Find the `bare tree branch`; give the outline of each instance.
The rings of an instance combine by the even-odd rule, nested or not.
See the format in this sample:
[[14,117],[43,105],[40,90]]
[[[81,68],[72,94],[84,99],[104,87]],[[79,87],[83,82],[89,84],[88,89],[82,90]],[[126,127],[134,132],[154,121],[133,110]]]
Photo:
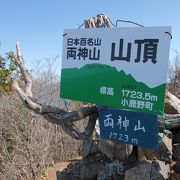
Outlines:
[[19,42],[16,43],[17,57],[17,62],[19,67],[25,83],[25,93],[30,97],[32,97],[32,88],[31,90],[32,86],[32,81],[28,75],[27,72],[28,71],[24,68],[23,63],[22,55]]
[[[30,99],[30,98],[20,87],[18,83],[14,78],[13,81],[13,86],[16,91],[19,95],[24,105],[28,108],[39,114],[41,114],[42,110],[42,106],[32,101],[32,99]],[[20,66],[23,67],[23,65]]]
[[180,114],[177,114],[173,115],[167,115],[167,116],[164,120],[161,118],[158,119],[158,128],[160,131],[164,129],[167,129],[180,128]]
[[91,136],[94,130],[96,122],[98,115],[99,114],[95,113],[91,115],[90,114],[88,124],[85,129],[84,132],[79,132],[78,129],[72,124],[70,125],[68,124],[72,122],[67,123],[69,122],[67,122],[63,123],[62,126],[63,130],[72,137],[77,140],[79,139],[84,140],[88,140]]
[[[63,109],[47,105],[42,105],[35,102],[24,93],[19,86],[17,82],[18,81],[13,80],[13,85],[16,91],[19,95],[20,96],[23,103],[27,108],[33,110],[35,113],[40,114],[47,120],[52,123],[55,124],[61,125],[64,131],[71,136],[76,139],[80,139],[83,140],[90,137],[92,132],[93,132],[96,120],[98,116],[96,106],[88,107],[82,107],[76,111],[68,112]],[[78,132],[78,131],[73,123],[73,122],[84,118],[88,116],[90,116],[89,119],[88,124],[84,132],[82,133]]]
[[165,112],[168,114],[179,114],[180,112],[180,100],[175,96],[168,91],[166,91],[165,104]]

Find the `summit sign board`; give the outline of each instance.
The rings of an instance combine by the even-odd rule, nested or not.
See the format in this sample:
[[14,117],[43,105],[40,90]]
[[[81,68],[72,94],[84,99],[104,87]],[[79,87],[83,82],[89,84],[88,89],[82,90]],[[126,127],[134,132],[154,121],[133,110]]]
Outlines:
[[111,108],[103,108],[99,113],[100,135],[101,139],[107,139],[121,143],[131,144],[136,146],[140,146],[145,148],[149,148],[154,150],[158,150],[158,126],[157,115],[148,115],[144,113],[129,111],[119,110]]
[[62,64],[61,77],[60,97],[80,101],[99,104],[100,105],[141,112],[152,114],[157,114],[164,111],[164,100],[166,85],[167,71],[169,55],[171,27],[133,27],[127,28],[105,28],[83,29],[70,29],[64,31],[63,42]]

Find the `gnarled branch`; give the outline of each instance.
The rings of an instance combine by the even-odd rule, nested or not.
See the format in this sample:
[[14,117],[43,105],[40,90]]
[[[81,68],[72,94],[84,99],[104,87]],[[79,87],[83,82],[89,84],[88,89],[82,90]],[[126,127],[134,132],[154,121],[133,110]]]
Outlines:
[[17,62],[19,67],[24,80],[25,86],[25,93],[30,97],[32,97],[32,81],[30,77],[29,77],[26,69],[24,68],[22,55],[20,47],[19,42],[16,43],[17,57]]
[[180,114],[177,114],[173,115],[166,115],[168,116],[164,119],[160,118],[158,120],[158,128],[160,131],[164,129],[169,129],[180,128]]

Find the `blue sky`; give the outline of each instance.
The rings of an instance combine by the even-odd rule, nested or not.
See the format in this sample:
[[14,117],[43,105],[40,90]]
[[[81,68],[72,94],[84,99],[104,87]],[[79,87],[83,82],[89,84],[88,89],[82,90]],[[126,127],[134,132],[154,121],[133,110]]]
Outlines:
[[[95,16],[100,13],[107,14],[114,23],[118,19],[131,20],[146,26],[172,26],[172,34],[173,38],[171,42],[170,57],[171,59],[174,55],[174,50],[180,51],[180,25],[179,21],[180,13],[180,1],[176,0],[172,1],[158,0],[144,1],[146,0],[128,0],[124,1],[120,0],[77,0],[75,1],[71,0],[31,0],[27,1],[23,0],[0,0],[0,39],[1,43],[0,48],[0,54],[4,55],[7,52],[11,50],[15,51],[15,47],[16,41],[19,41],[22,47],[24,59],[29,69],[32,65],[31,61],[38,60],[43,60],[46,58],[53,58],[59,54],[61,58],[62,48],[62,39],[63,29],[74,29],[81,25],[85,19]],[[118,27],[124,26],[127,27],[132,25],[123,23],[119,23]],[[61,60],[59,57],[59,63]]]

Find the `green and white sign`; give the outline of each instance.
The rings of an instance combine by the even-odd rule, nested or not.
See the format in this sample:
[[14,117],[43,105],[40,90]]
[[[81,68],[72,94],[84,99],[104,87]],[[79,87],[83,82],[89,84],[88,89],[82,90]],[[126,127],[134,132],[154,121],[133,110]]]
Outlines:
[[79,101],[88,102],[111,107],[115,107],[121,109],[125,109],[153,114],[157,114],[164,111],[164,99],[166,87],[167,72],[171,35],[170,37],[171,27],[133,27],[129,28],[106,28],[66,30],[64,32],[63,46],[62,63],[61,78],[60,97]]

